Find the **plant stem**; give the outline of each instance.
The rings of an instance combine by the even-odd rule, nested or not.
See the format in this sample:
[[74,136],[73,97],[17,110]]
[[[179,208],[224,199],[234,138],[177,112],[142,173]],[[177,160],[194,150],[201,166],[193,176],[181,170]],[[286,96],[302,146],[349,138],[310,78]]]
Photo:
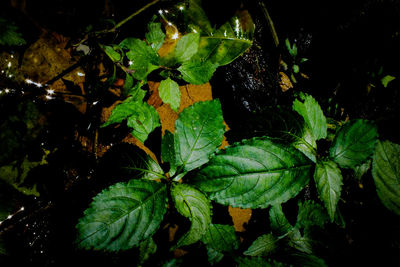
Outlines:
[[263,12],[268,22],[268,25],[270,30],[276,47],[280,46],[279,45],[279,39],[277,33],[275,29],[274,24],[271,17],[270,16],[268,11],[263,1],[259,1],[259,5],[260,5]]

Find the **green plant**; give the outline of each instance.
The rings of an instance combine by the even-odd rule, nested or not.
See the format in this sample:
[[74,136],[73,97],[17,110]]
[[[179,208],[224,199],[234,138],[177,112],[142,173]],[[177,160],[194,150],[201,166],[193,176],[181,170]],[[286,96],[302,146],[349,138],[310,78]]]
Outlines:
[[[301,57],[303,58],[298,57],[298,49],[296,43],[291,44],[288,38],[286,38],[285,41],[285,46],[291,58],[291,62],[289,62],[290,67],[291,65],[290,73],[290,77],[292,81],[292,82],[296,83],[297,81],[295,77],[295,75],[299,74],[300,72],[300,67],[301,66],[299,65],[309,60],[306,58]],[[284,65],[285,69],[289,67],[287,66],[285,62]]]
[[8,45],[10,46],[23,45],[26,43],[19,32],[17,32],[18,28],[14,23],[4,18],[0,17],[0,45]]

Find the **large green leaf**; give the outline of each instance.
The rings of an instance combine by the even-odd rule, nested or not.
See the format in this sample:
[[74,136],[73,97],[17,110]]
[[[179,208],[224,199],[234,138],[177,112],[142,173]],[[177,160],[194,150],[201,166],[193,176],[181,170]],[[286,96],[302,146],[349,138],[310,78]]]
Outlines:
[[314,178],[316,186],[318,193],[324,204],[327,210],[330,217],[331,221],[333,221],[338,202],[340,197],[343,177],[340,170],[336,163],[332,161],[328,160],[329,161],[317,161],[316,168],[314,174]]
[[384,205],[390,210],[399,215],[400,215],[400,145],[393,143],[389,141],[379,141],[376,147],[375,153],[373,158],[372,171],[373,178],[375,182],[377,193],[381,200]]
[[187,61],[191,59],[191,57],[197,53],[199,44],[199,40],[200,36],[199,33],[190,33],[183,36],[179,39],[175,48],[174,55],[175,58],[178,63],[182,63]]
[[219,65],[215,64],[208,60],[207,61],[197,60],[199,59],[194,59],[183,63],[178,69],[181,73],[182,74],[182,78],[187,82],[192,84],[199,85],[203,84],[209,81],[218,66]]
[[359,119],[345,124],[337,133],[329,152],[332,159],[334,161],[342,168],[353,168],[365,162],[368,158],[372,156],[378,136],[377,128],[376,125],[368,121]]
[[176,160],[177,165],[185,172],[192,170],[208,162],[210,156],[221,144],[225,128],[223,120],[220,102],[216,99],[211,101],[199,102],[183,110],[175,123],[174,146],[175,146]]
[[251,245],[244,253],[244,255],[249,256],[267,256],[274,251],[277,247],[276,243],[278,240],[274,235],[270,234],[266,234],[257,238]]
[[308,182],[311,174],[311,162],[298,150],[290,146],[286,146],[273,141],[267,138],[255,138],[250,140],[246,140],[229,147],[226,150],[218,152],[210,161],[207,165],[203,166],[191,182],[209,195],[211,199],[221,204],[244,208],[264,208],[276,204],[282,203],[297,195]]
[[135,246],[139,246],[140,242],[152,236],[159,226],[166,211],[167,201],[167,193],[165,185],[157,182],[145,180],[138,180],[134,179],[126,183],[118,183],[104,190],[95,197],[87,210],[85,210],[84,215],[79,221],[77,225],[77,242],[80,248],[101,250],[103,249],[111,251],[125,250]]
[[167,104],[170,104],[171,108],[175,111],[178,111],[180,105],[181,95],[179,87],[179,85],[174,81],[168,77],[168,78],[160,82],[160,85],[158,89],[159,91],[159,95],[163,102]]
[[160,126],[159,115],[154,107],[145,102],[134,102],[134,106],[135,108],[132,114],[127,121],[127,126],[133,128],[132,135],[136,138],[143,143],[147,138],[150,133],[156,128]]
[[205,244],[219,252],[231,252],[239,247],[239,241],[235,233],[234,227],[229,225],[211,224],[210,226],[202,238],[201,241]]
[[295,147],[302,152],[310,159],[314,162],[316,162],[316,147],[317,149],[315,137],[312,132],[308,126],[305,126],[300,133],[299,137],[294,134],[295,141],[294,139],[293,146]]
[[[255,28],[251,17],[247,11],[242,11],[221,26],[218,30],[209,33],[207,32],[201,32],[200,45],[196,56],[204,60],[210,60],[211,62],[222,66],[230,63],[251,47],[253,40],[253,36]],[[206,30],[210,30],[208,26]]]
[[317,140],[326,138],[327,134],[327,126],[326,119],[321,109],[321,108],[317,102],[312,96],[308,95],[302,95],[301,97],[304,102],[302,102],[297,99],[293,102],[293,109],[297,112],[303,117],[306,124],[311,131],[316,141]]
[[296,227],[299,228],[306,228],[312,226],[316,226],[323,227],[328,220],[329,219],[328,215],[323,207],[317,203],[315,203],[309,200],[305,201],[303,202],[305,203],[298,202],[298,208],[299,206]]
[[180,238],[175,247],[178,247],[192,244],[200,240],[207,231],[210,226],[211,222],[211,205],[209,199],[205,195],[195,188],[185,184],[178,183],[173,186],[171,190],[171,194],[175,204],[175,206],[179,213],[191,220],[191,226],[189,231]]
[[147,45],[146,42],[136,38],[127,38],[120,43],[120,46],[128,51],[126,53],[127,58],[131,61],[129,68],[133,70],[132,76],[137,80],[141,80],[145,79],[150,72],[157,68],[157,66],[159,63],[159,56],[156,51],[154,51],[152,47]]
[[145,35],[146,40],[150,45],[150,46],[154,51],[158,51],[162,45],[164,41],[165,37],[165,35],[161,28],[161,23],[150,22],[147,27],[148,27],[148,31]]

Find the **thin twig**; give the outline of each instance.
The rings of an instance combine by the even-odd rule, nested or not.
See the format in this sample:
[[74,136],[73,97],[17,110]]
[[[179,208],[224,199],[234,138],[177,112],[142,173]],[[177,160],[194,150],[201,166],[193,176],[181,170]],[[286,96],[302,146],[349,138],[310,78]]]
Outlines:
[[263,1],[259,1],[259,5],[260,5],[263,12],[268,22],[268,25],[270,30],[276,47],[280,46],[279,45],[279,39],[277,33],[275,29],[274,24],[271,17],[270,16],[268,11]]

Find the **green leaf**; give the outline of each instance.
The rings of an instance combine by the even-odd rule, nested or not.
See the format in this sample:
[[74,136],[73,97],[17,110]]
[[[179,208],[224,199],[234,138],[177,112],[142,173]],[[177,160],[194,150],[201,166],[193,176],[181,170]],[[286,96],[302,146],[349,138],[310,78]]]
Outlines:
[[79,247],[89,249],[114,251],[130,249],[134,246],[138,246],[140,242],[152,236],[159,226],[166,211],[167,201],[166,185],[152,181],[132,179],[127,183],[118,183],[104,190],[95,197],[89,207],[84,213],[84,215],[76,226],[78,231],[77,240]]
[[[121,59],[121,54],[117,51],[115,50],[113,46],[102,45],[102,47],[109,58],[114,62],[119,62]],[[117,45],[116,47],[118,47]]]
[[296,64],[294,64],[292,68],[294,73],[297,73],[295,74],[299,73],[299,66]]
[[213,28],[207,16],[202,8],[201,2],[203,2],[200,0],[188,0],[188,6],[185,10],[184,14],[186,15],[189,27],[189,32],[194,27],[199,31],[200,31],[205,34],[209,34],[213,32]]
[[199,33],[190,33],[183,36],[179,39],[175,48],[174,55],[174,56],[178,63],[182,63],[187,61],[191,59],[193,55],[197,53],[199,45],[200,35]]
[[21,35],[18,31],[18,27],[12,22],[0,17],[0,45],[6,45],[13,46],[22,45],[26,44],[25,40],[23,39]]
[[354,177],[358,180],[360,181],[363,176],[368,172],[371,166],[371,160],[368,160],[362,164],[355,167],[354,170]]
[[328,215],[325,210],[322,206],[307,199],[304,203],[298,202],[298,213],[296,225],[295,227],[300,228],[306,228],[312,226],[317,226],[322,227],[327,223],[329,218]]
[[159,115],[154,107],[145,102],[134,102],[135,109],[132,114],[128,119],[127,126],[133,128],[132,135],[136,138],[143,143],[147,138],[150,133],[156,128],[160,126]]
[[343,177],[340,170],[336,163],[332,161],[320,161],[316,163],[316,168],[314,174],[314,178],[316,186],[318,193],[324,204],[328,212],[331,221],[333,221],[338,202],[340,197]]
[[389,75],[385,75],[387,76],[384,76],[381,80],[382,85],[386,88],[390,82],[394,80],[395,78],[396,80],[396,77]]
[[176,208],[180,214],[187,218],[189,218],[191,222],[191,226],[189,231],[181,237],[174,248],[175,248],[192,244],[200,240],[207,231],[211,223],[211,205],[209,200],[206,196],[196,189],[190,186],[185,184],[177,183],[172,187],[171,192],[172,197]]
[[271,207],[269,211],[270,225],[273,232],[275,234],[280,237],[285,235],[290,232],[293,228],[293,227],[289,222],[283,212],[282,209],[281,205],[278,204]]
[[294,134],[295,140],[292,145],[299,150],[311,160],[316,163],[316,153],[317,155],[316,149],[317,147],[315,138],[312,132],[308,126],[304,127],[303,128],[301,132],[299,137]]
[[316,141],[317,140],[326,138],[327,134],[327,126],[326,119],[321,109],[321,108],[317,102],[311,95],[306,95],[301,97],[304,102],[302,102],[296,99],[293,104],[293,109],[297,112],[303,117],[306,124],[311,131]]
[[316,257],[315,255],[303,253],[296,253],[290,256],[294,258],[294,261],[296,265],[295,266],[315,267],[324,267],[328,266],[323,259]]
[[221,261],[224,256],[224,254],[216,250],[209,246],[206,246],[207,251],[207,255],[209,263],[212,265],[213,265]]
[[137,149],[137,153],[133,155],[125,155],[129,161],[129,165],[122,167],[128,171],[130,178],[133,178],[151,180],[161,179],[165,178],[164,173],[160,165],[145,152],[141,149]]
[[202,31],[200,41],[197,57],[203,60],[208,60],[220,66],[225,65],[230,63],[250,48],[253,42],[253,38],[255,27],[250,15],[247,11],[242,11],[232,18],[217,30],[209,33]]
[[213,100],[196,103],[182,111],[175,123],[174,146],[175,146],[176,160],[177,165],[181,167],[184,172],[192,170],[208,162],[210,157],[221,144],[223,139],[223,135],[225,131],[222,114],[221,105],[218,100]]
[[192,84],[199,85],[203,84],[209,81],[218,66],[218,65],[211,62],[212,61],[191,60],[190,61],[184,62],[178,69],[182,75],[182,78],[187,82]]
[[153,50],[157,52],[159,50],[163,43],[165,38],[165,35],[161,28],[161,23],[150,22],[147,27],[148,27],[148,31],[145,35],[145,37],[150,46]]
[[164,162],[168,162],[170,165],[169,175],[172,177],[175,173],[177,168],[176,167],[175,158],[174,137],[172,133],[167,130],[166,129],[164,136],[162,137],[161,150],[161,158]]
[[157,246],[152,237],[149,238],[141,242],[139,246],[139,267],[149,259],[151,255],[155,253],[157,249]]
[[244,253],[244,255],[249,256],[267,256],[277,248],[276,242],[278,241],[276,237],[274,235],[270,234],[266,234],[257,238],[251,245]]
[[163,102],[169,104],[174,111],[178,111],[180,104],[181,96],[179,86],[177,83],[169,78],[165,79],[165,80],[161,81],[160,85],[158,89],[159,91],[159,95]]
[[308,182],[311,174],[311,162],[298,150],[290,146],[283,145],[266,138],[254,138],[228,147],[223,151],[219,151],[210,161],[207,165],[203,166],[194,178],[190,182],[199,187],[202,191],[207,193],[211,199],[221,204],[244,208],[264,208],[276,204],[282,203],[297,195]]
[[375,182],[377,193],[382,202],[388,209],[392,211],[398,215],[400,215],[400,145],[393,143],[389,141],[379,141],[376,147],[372,165],[372,172],[373,178]]
[[234,227],[229,225],[211,224],[207,231],[205,233],[201,240],[203,243],[219,252],[231,252],[239,247],[239,241],[235,233]]
[[295,228],[293,228],[288,234],[287,236],[288,240],[288,245],[300,251],[305,253],[310,254],[312,253],[312,247],[310,241],[307,237],[302,236],[299,229]]
[[345,124],[338,132],[329,151],[331,159],[343,168],[354,168],[358,165],[362,164],[372,156],[378,136],[377,128],[376,125],[368,121],[359,119]]
[[126,53],[127,58],[131,61],[129,68],[133,70],[132,76],[137,80],[141,80],[146,79],[147,75],[152,71],[158,68],[159,60],[159,55],[149,46],[143,41],[139,39],[133,38],[127,38],[120,43],[120,47],[129,50]]
[[145,95],[144,91],[139,89],[138,94],[134,97],[129,98],[122,103],[118,105],[113,109],[111,114],[107,121],[100,127],[105,127],[112,124],[116,123],[120,123],[135,113],[136,107],[142,103],[139,102],[141,102]]

